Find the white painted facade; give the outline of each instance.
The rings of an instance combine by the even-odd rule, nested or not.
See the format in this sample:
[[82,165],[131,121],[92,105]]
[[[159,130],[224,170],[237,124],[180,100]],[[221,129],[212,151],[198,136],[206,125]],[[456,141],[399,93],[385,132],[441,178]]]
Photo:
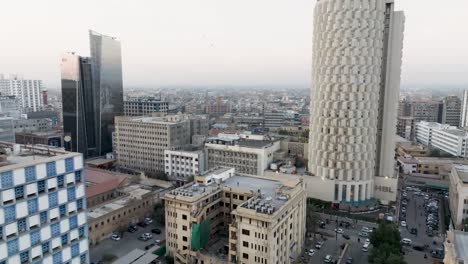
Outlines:
[[3,95],[12,95],[16,97],[24,113],[31,112],[35,112],[40,110],[42,106],[42,80],[29,80],[20,78],[13,76],[8,79],[4,79],[0,78],[0,93]]
[[165,172],[168,176],[186,178],[192,176],[199,175],[205,171],[207,166],[206,163],[205,153],[202,151],[182,151],[164,150],[165,162]]
[[85,180],[82,174],[83,159],[81,154],[62,151],[57,155],[46,157],[36,154],[35,158],[29,157],[14,158],[17,162],[0,167],[0,263],[45,263],[49,264],[64,263],[89,263],[88,248],[88,230],[86,214]]
[[468,90],[464,90],[463,95],[462,103],[462,107],[461,118],[460,127],[463,128],[468,126]]
[[[313,185],[318,193],[323,186],[333,186],[334,191],[328,193],[324,200],[336,202],[357,202],[374,198],[388,200],[396,200],[396,188],[381,197],[380,193],[374,196],[374,176],[380,176],[384,179],[395,179],[394,164],[394,136],[396,132],[396,118],[400,81],[404,20],[403,12],[394,12],[393,0],[362,1],[358,0],[322,0],[317,3],[314,12],[313,69],[312,73],[310,129],[309,144],[309,171],[315,176],[321,178],[322,184]],[[387,187],[394,188],[393,182]]]
[[465,131],[454,126],[443,124],[438,123],[421,121],[416,124],[416,140],[421,143],[427,146],[439,149],[452,155],[460,157],[468,157],[468,133]]
[[452,170],[449,176],[450,177],[449,198],[449,204],[452,217],[456,229],[460,229],[463,219],[468,218],[468,165],[456,165],[452,167]]

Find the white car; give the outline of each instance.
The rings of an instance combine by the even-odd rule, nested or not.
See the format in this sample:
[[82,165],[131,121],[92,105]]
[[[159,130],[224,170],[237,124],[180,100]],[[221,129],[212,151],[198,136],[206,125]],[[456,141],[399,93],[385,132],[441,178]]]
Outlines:
[[364,228],[363,226],[361,231],[369,233],[373,232],[371,231],[373,230],[369,228],[364,226]]
[[121,238],[119,235],[115,234],[114,233],[111,237],[111,239],[115,241],[119,241]]
[[406,227],[407,225],[406,221],[401,221],[401,225],[402,227]]
[[342,228],[337,228],[339,229],[335,229],[335,232],[339,234],[343,234],[344,232]]
[[148,238],[146,239],[151,239],[152,238],[152,234],[150,233],[145,233],[141,236]]
[[370,240],[371,239],[367,238],[365,239],[365,243],[366,243],[370,244]]
[[152,222],[154,221],[150,218],[145,218],[145,222],[148,224],[154,223]]
[[155,244],[158,245],[162,244],[161,243],[161,240],[155,240]]
[[403,238],[401,242],[403,243],[401,244],[407,245],[411,245],[412,244],[412,240],[407,238]]
[[316,252],[316,250],[312,249],[310,249],[307,254],[310,256],[314,256]]
[[333,259],[331,255],[326,255],[324,259],[324,262],[327,263],[331,263]]

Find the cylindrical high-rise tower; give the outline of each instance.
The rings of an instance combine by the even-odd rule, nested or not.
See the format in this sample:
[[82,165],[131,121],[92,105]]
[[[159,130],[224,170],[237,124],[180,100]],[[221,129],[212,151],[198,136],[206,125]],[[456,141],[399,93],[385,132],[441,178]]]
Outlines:
[[[388,92],[387,78],[389,78],[389,50],[392,35],[391,26],[393,15],[393,0],[319,0],[315,8],[314,17],[313,54],[309,148],[309,170],[312,175],[321,177],[326,185],[334,184],[334,193],[329,195],[331,201],[337,202],[362,201],[372,198],[374,189],[373,183],[375,175],[379,173],[380,153],[384,123],[384,106],[389,98],[384,98]],[[399,81],[396,88],[394,83],[392,89],[399,89]],[[399,61],[401,66],[401,48]],[[392,93],[392,100],[396,93]]]

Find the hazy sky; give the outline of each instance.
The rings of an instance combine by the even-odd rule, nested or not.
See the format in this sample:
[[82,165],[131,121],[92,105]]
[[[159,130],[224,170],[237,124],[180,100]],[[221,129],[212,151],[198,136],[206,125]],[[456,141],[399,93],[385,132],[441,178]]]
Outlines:
[[[0,73],[18,73],[26,77],[42,79],[47,87],[55,88],[60,86],[59,55],[65,51],[75,51],[83,55],[89,55],[88,29],[118,37],[122,44],[124,87],[157,87],[168,85],[291,85],[308,86],[310,82],[313,0],[128,0],[124,1],[110,0],[85,0],[75,1],[53,0],[6,0],[1,2],[0,28]],[[396,0],[397,9],[406,11],[406,23],[402,83],[405,87],[431,85],[468,85],[468,0]]]

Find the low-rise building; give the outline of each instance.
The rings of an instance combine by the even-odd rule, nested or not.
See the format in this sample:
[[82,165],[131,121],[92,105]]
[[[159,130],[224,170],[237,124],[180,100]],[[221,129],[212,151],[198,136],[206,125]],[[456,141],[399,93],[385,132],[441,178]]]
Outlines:
[[418,122],[416,125],[416,137],[417,141],[427,146],[439,149],[450,154],[454,156],[463,157],[468,157],[468,132],[457,128],[453,126],[437,123],[429,122]]
[[205,144],[208,157],[208,168],[213,168],[221,166],[230,167],[234,167],[238,173],[254,175],[263,175],[265,170],[274,159],[274,155],[273,154],[281,148],[280,139],[262,136],[263,135],[250,135],[220,134],[216,137],[208,138]]
[[10,117],[0,117],[0,141],[9,142],[14,143],[15,141],[14,119]]
[[47,132],[30,132],[32,133],[24,132],[19,132],[15,133],[15,137],[16,143],[23,144],[39,144],[52,146],[57,147],[63,147],[63,133],[61,132],[54,131],[51,131]]
[[414,117],[398,116],[397,119],[397,135],[398,135],[408,140],[414,140],[415,134],[415,121]]
[[429,152],[428,148],[422,145],[411,143],[413,142],[397,142],[396,145],[397,151],[397,155],[402,156],[422,157],[427,156],[428,152]]
[[456,229],[460,229],[468,217],[468,165],[458,165],[453,167],[450,176],[449,200],[450,206],[449,204],[453,223]]
[[167,113],[169,108],[169,104],[167,101],[163,101],[157,98],[151,97],[137,97],[135,98],[128,98],[124,102],[124,112],[126,116],[140,116],[149,115],[158,112]]
[[194,151],[186,150],[175,151],[169,150],[164,150],[165,158],[165,170],[166,174],[170,177],[183,178],[187,178],[191,176],[198,175],[204,172],[207,168],[207,164],[205,152],[202,150],[192,150]]
[[236,175],[232,168],[215,168],[203,175],[195,177],[195,182],[171,191],[165,195],[166,227],[166,245],[168,254],[174,257],[176,263],[290,263],[302,253],[305,236],[305,230],[306,200],[303,183],[298,177],[275,180],[260,177]]
[[28,133],[33,132],[42,132],[49,131],[53,128],[53,123],[51,119],[47,118],[40,118],[38,119],[14,119],[14,126],[15,132],[24,132]]
[[447,230],[447,236],[444,243],[444,249],[438,249],[445,252],[443,262],[445,264],[468,264],[468,233],[463,231],[455,230]]

